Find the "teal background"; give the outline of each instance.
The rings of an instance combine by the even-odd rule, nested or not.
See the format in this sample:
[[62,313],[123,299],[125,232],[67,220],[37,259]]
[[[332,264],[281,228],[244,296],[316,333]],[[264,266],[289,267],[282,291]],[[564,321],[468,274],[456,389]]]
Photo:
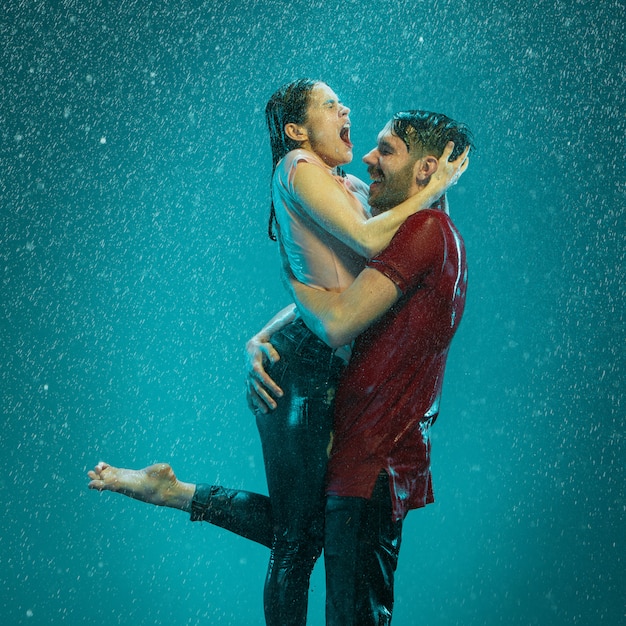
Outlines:
[[[0,439],[0,612],[2,624],[262,625],[262,586],[268,551],[210,526],[189,523],[181,513],[87,490],[86,471],[101,460],[132,468],[167,459],[181,478],[265,490],[262,456],[253,419],[245,406],[243,378],[243,342],[288,299],[279,281],[277,249],[265,236],[270,166],[263,111],[268,96],[282,83],[300,76],[318,77],[329,83],[352,109],[355,160],[347,171],[367,178],[359,157],[372,147],[377,133],[394,111],[407,108],[435,109],[469,124],[479,147],[468,171],[450,195],[453,216],[466,241],[470,271],[468,306],[449,358],[441,415],[434,429],[433,469],[437,503],[408,517],[398,573],[394,626],[624,624],[624,195],[624,4],[623,0],[419,1],[294,0],[127,2],[27,1],[5,3],[0,20],[0,381],[2,420]],[[323,625],[324,582],[321,566],[312,580],[310,625]]]

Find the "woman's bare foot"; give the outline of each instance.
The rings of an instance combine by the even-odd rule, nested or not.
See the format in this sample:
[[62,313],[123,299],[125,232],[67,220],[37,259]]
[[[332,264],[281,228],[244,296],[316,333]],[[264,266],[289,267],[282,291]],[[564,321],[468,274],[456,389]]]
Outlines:
[[93,470],[87,473],[91,480],[88,487],[99,491],[112,491],[154,505],[175,508],[189,512],[191,508],[191,503],[195,490],[195,485],[178,481],[170,465],[163,463],[153,465],[140,470],[117,468],[101,461]]

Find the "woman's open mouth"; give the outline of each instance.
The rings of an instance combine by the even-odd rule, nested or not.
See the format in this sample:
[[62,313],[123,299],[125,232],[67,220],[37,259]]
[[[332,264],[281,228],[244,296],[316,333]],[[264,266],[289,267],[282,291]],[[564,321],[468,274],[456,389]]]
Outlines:
[[351,149],[353,145],[350,139],[350,126],[351,125],[347,124],[341,129],[340,133],[340,137],[343,142]]

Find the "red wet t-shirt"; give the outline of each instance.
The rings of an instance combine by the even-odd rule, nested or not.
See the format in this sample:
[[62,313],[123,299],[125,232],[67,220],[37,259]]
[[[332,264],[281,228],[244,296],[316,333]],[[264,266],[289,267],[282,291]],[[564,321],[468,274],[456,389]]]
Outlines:
[[342,378],[336,395],[334,441],[327,474],[328,479],[327,492],[331,495],[369,498],[381,469],[389,475],[393,506],[394,519],[401,519],[409,509],[421,507],[433,501],[430,465],[430,427],[437,418],[445,365],[450,343],[460,321],[464,309],[467,279],[466,261],[463,240],[448,216],[443,211],[428,209],[411,216],[398,231],[387,248],[366,264],[391,279],[403,293],[400,299],[382,318],[356,339],[352,356]]

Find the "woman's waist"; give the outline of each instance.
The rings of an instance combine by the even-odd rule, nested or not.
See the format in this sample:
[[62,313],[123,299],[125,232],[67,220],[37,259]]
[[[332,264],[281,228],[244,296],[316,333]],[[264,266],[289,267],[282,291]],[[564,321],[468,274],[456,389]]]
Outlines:
[[345,365],[349,357],[349,352],[342,348],[336,349],[329,346],[307,327],[301,317],[296,317],[296,319],[275,333],[271,338],[271,342],[281,356],[281,358],[293,355],[301,361],[307,361],[319,363],[321,359],[327,360],[338,359]]

